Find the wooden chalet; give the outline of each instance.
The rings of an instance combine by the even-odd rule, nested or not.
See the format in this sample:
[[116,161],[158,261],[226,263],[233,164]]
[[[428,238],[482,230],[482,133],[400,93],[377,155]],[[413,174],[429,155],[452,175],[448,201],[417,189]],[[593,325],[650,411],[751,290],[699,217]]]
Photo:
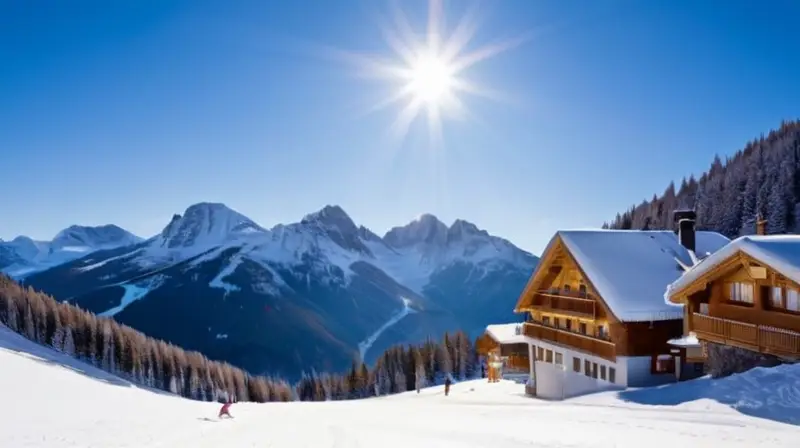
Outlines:
[[486,363],[486,376],[491,383],[503,378],[504,373],[514,376],[521,374],[528,375],[531,369],[528,346],[520,337],[522,333],[522,323],[511,323],[509,324],[489,325],[476,342],[476,348],[479,355],[483,357]]
[[675,365],[668,341],[683,335],[683,309],[664,302],[664,288],[683,275],[685,266],[691,266],[700,254],[713,253],[730,241],[716,232],[694,232],[693,226],[680,236],[670,231],[604,230],[558,231],[551,240],[516,305],[515,312],[528,314],[522,330],[535,361],[531,376],[538,395],[553,397],[555,389],[560,389],[561,398],[606,388],[653,385],[675,380]]
[[760,220],[757,235],[739,237],[696,265],[679,279],[668,286],[665,297],[668,302],[682,307],[684,311],[684,332],[687,338],[694,338],[698,345],[709,342],[737,347],[794,361],[800,359],[800,235],[765,235],[765,222]]

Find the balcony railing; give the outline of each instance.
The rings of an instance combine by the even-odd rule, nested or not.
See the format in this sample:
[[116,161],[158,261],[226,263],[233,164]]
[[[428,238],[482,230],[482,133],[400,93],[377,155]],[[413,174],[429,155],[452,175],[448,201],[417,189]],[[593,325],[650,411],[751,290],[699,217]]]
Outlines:
[[543,291],[539,291],[534,294],[532,302],[533,307],[550,310],[556,312],[594,319],[596,316],[596,301],[578,293],[561,291],[557,292]]
[[695,332],[699,338],[714,342],[735,346],[764,353],[793,358],[800,358],[800,333],[789,331],[767,326],[755,325],[722,318],[713,317],[699,313],[693,313],[690,331]]
[[525,323],[523,329],[524,334],[529,337],[538,339],[570,347],[574,349],[592,354],[605,359],[616,361],[616,351],[615,346],[612,342],[590,336],[572,332],[536,323]]

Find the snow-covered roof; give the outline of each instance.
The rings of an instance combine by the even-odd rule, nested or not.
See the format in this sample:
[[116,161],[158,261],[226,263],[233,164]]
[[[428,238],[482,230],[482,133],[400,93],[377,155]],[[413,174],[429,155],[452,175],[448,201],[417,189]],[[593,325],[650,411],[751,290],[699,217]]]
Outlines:
[[518,336],[518,331],[521,331],[522,323],[510,323],[506,324],[498,324],[488,325],[485,332],[496,341],[499,343],[510,343],[508,342]]
[[667,341],[668,344],[679,347],[700,347],[700,342],[695,333],[690,333],[679,338],[671,339]]
[[[608,230],[566,230],[558,232],[549,245],[554,245],[559,238],[572,255],[591,283],[615,316],[622,321],[633,322],[668,320],[682,318],[682,309],[663,300],[664,288],[684,274],[678,262],[691,266],[693,262],[691,253],[680,244],[676,234],[671,231]],[[700,258],[717,251],[728,243],[729,239],[717,232],[697,231],[696,236],[696,254]]]
[[664,296],[664,301],[669,302],[669,298],[675,293],[685,288],[704,275],[739,252],[742,252],[764,263],[779,273],[796,282],[800,283],[800,235],[751,235],[737,238],[699,263],[678,279],[667,286]]

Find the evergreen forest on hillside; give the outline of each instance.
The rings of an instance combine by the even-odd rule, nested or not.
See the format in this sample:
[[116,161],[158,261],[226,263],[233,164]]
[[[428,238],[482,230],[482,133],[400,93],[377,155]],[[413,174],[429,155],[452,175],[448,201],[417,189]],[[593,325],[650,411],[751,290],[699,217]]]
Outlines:
[[697,179],[693,176],[683,179],[678,189],[672,182],[660,197],[655,195],[650,201],[645,201],[618,215],[612,222],[603,224],[603,228],[620,229],[676,229],[671,214],[676,209],[693,208],[697,213],[697,228],[701,230],[715,230],[731,238],[755,233],[755,223],[759,215],[767,220],[767,234],[800,233],[800,146],[800,121],[783,121],[778,130],[774,130],[749,143],[723,162],[719,156],[715,157],[709,170]]
[[471,378],[476,372],[478,360],[474,346],[465,333],[445,334],[441,342],[428,341],[418,346],[397,346],[386,350],[372,370],[358,360],[347,374],[310,374],[304,376],[294,387],[280,379],[252,375],[230,364],[210,360],[198,352],[190,352],[161,340],[154,339],[132,328],[118,323],[110,318],[100,317],[65,302],[58,302],[48,295],[20,285],[7,276],[0,274],[0,323],[30,340],[48,347],[142,386],[168,391],[187,398],[205,401],[247,401],[258,402],[304,400],[312,401],[353,399],[392,394],[440,383],[448,375],[457,380]]

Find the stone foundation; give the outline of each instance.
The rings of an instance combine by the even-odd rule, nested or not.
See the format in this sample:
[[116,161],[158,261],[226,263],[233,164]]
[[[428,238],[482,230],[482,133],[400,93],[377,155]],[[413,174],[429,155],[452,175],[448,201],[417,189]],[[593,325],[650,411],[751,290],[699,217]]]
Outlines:
[[775,356],[762,354],[744,349],[708,342],[707,347],[708,352],[706,369],[712,378],[718,378],[737,373],[741,373],[756,367],[773,367],[784,363]]

